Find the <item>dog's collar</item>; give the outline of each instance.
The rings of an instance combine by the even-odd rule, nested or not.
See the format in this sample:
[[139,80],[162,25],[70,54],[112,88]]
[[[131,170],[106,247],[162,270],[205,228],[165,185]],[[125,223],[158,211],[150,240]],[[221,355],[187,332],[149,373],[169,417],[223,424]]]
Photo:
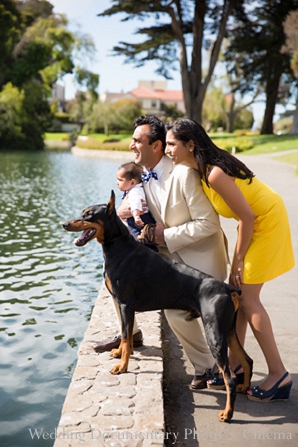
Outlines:
[[120,239],[125,238],[131,236],[130,234],[124,234],[126,235],[122,235],[118,237],[111,239],[110,240],[103,243],[103,245],[106,245]]

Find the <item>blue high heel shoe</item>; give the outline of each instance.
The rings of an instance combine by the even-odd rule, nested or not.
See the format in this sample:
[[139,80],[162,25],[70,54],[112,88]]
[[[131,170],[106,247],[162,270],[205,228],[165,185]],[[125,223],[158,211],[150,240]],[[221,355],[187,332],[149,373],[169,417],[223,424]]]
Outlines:
[[251,389],[247,391],[247,395],[248,399],[255,401],[261,402],[265,402],[281,400],[285,401],[289,399],[291,387],[292,387],[292,381],[280,387],[279,386],[283,381],[289,374],[287,371],[276,383],[272,388],[266,391],[262,389],[258,386],[255,386]]
[[[211,379],[207,381],[207,388],[211,389],[220,390],[225,390],[225,386],[224,379],[218,375],[221,373],[217,373]],[[239,365],[234,369],[234,374],[236,375],[237,381],[237,385],[245,383],[244,382],[244,372],[237,374],[237,373],[242,367],[243,366]]]

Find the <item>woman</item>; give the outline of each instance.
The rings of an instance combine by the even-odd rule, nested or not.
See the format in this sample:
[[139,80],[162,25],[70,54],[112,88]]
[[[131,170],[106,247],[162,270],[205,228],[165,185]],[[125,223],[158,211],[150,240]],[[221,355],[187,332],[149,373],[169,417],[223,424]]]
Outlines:
[[[237,320],[237,334],[243,346],[248,322],[261,348],[268,366],[268,375],[262,383],[248,391],[248,399],[264,402],[271,400],[285,400],[289,398],[292,382],[291,377],[284,367],[276,345],[269,317],[260,300],[260,293],[264,283],[290,270],[295,265],[287,213],[282,198],[269,187],[257,179],[252,172],[239,160],[227,152],[218,148],[211,140],[199,123],[189,119],[182,119],[174,122],[172,126],[168,127],[166,152],[176,164],[183,163],[199,171],[204,191],[215,209],[222,216],[238,220],[238,235],[231,267],[230,282],[242,289]],[[239,383],[243,380],[243,373],[235,357],[230,353],[230,362]],[[209,388],[224,388],[223,380],[216,375],[208,384]]]

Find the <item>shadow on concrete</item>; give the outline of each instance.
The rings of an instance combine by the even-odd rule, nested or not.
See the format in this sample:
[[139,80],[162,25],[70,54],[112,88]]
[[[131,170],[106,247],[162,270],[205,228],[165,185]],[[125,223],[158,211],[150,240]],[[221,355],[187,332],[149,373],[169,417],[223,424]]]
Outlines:
[[164,369],[163,387],[164,397],[165,429],[165,447],[176,445],[175,446],[181,447],[187,444],[188,447],[194,447],[199,445],[196,439],[188,439],[187,442],[182,440],[185,436],[179,436],[179,439],[176,439],[174,433],[183,433],[186,427],[195,427],[195,421],[193,416],[195,407],[192,391],[188,387],[193,377],[186,373],[185,360],[183,356],[183,350],[178,340],[170,328],[164,315],[163,314],[161,323],[162,325],[162,342]]
[[[193,378],[189,373],[193,371],[185,357],[181,345],[169,327],[164,316],[162,322],[163,349],[164,359],[164,377],[163,381],[165,424],[165,446],[188,447],[207,447],[216,445],[215,438],[207,440],[202,438],[212,435],[220,440],[221,447],[229,446],[232,434],[242,443],[246,433],[253,433],[262,434],[265,430],[265,437],[269,433],[290,432],[292,439],[286,444],[293,447],[297,441],[295,428],[298,422],[298,374],[291,374],[293,382],[290,400],[285,402],[280,401],[264,403],[250,401],[244,394],[237,394],[233,419],[229,424],[223,424],[217,421],[217,413],[225,407],[226,397],[226,392],[206,389],[195,391],[189,389],[189,384]],[[252,385],[256,385],[261,382],[265,374],[254,370],[255,374],[252,381]],[[261,447],[263,441],[254,439],[252,445]],[[275,441],[276,447],[282,445]],[[254,380],[255,376],[259,380]]]
[[[242,425],[253,424],[280,425],[286,423],[298,424],[297,404],[298,398],[298,392],[294,386],[298,379],[298,374],[291,374],[293,382],[293,387],[292,385],[290,400],[285,402],[279,401],[264,403],[250,401],[245,395],[238,393],[235,404],[235,414],[237,411],[237,416],[234,416],[231,422],[233,424],[244,424]],[[226,400],[226,395],[225,391],[219,391],[206,389],[200,391],[205,397],[209,396],[213,396],[215,399],[219,409],[224,408]],[[194,405],[194,408],[198,408],[208,410],[214,410],[214,405],[205,405],[202,403],[199,405]],[[239,418],[239,414],[245,416],[245,420]],[[252,419],[251,420],[247,420],[247,416]]]

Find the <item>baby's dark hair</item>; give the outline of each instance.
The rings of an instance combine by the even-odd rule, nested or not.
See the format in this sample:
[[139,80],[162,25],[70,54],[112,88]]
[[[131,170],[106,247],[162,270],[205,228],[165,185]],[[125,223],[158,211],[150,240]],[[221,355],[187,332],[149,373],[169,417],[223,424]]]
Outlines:
[[138,182],[136,183],[141,183],[141,175],[143,171],[142,167],[134,162],[129,162],[121,165],[118,169],[118,172],[121,168],[123,170],[123,174],[125,178],[125,179],[130,180],[134,179]]

